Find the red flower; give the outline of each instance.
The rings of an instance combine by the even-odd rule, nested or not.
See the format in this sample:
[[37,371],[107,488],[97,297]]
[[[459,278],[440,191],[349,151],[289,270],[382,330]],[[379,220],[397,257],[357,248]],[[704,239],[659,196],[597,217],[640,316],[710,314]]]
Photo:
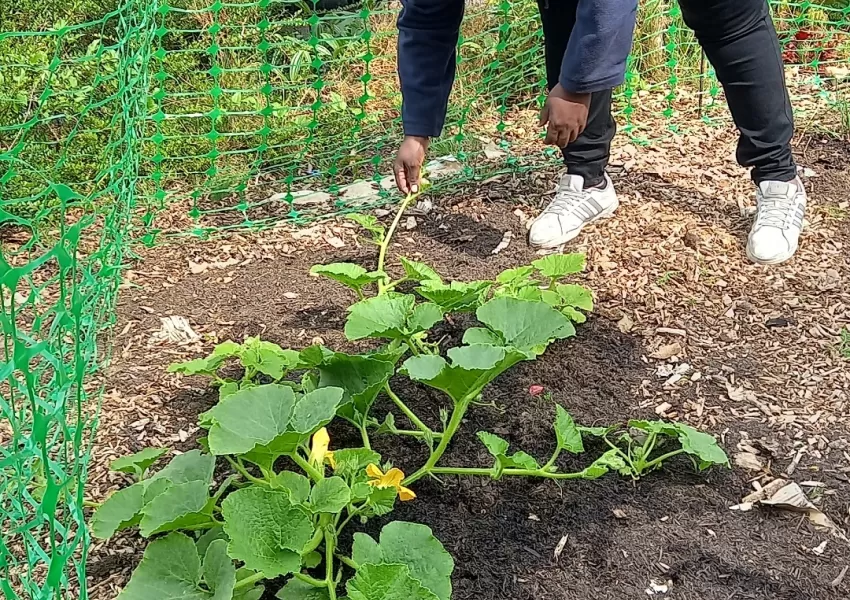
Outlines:
[[544,392],[544,388],[542,385],[534,384],[529,387],[529,394],[534,397],[539,396]]

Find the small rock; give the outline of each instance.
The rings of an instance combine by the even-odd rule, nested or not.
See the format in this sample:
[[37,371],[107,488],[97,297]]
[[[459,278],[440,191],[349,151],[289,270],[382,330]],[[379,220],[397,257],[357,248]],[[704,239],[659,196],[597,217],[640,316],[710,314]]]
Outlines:
[[614,516],[618,519],[625,519],[627,518],[627,514],[622,509],[616,508],[612,510]]
[[410,230],[414,229],[417,227],[418,223],[415,217],[413,216],[409,216],[406,220],[405,225],[405,229]]
[[284,298],[289,299],[295,299],[299,297],[299,294],[292,292],[287,292],[283,293]]

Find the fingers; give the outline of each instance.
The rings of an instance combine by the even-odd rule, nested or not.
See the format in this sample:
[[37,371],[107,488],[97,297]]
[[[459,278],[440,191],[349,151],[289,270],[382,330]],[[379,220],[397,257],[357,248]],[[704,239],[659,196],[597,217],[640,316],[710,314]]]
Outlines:
[[548,104],[544,104],[543,108],[541,110],[539,118],[539,122],[538,126],[542,127],[542,126],[546,125],[549,121],[549,109]]
[[409,193],[418,193],[419,187],[421,165],[418,163],[411,163],[406,165],[406,176],[409,187]]
[[394,174],[397,187],[402,194],[409,194],[410,190],[405,165],[401,160],[396,160],[394,164]]

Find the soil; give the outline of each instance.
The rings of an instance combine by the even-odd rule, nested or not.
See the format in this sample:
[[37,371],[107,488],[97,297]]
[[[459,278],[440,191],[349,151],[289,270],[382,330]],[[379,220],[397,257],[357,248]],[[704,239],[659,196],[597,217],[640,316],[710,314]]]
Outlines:
[[[847,201],[850,173],[836,170],[809,183],[817,200],[806,250],[787,270],[768,273],[746,264],[738,245],[746,234],[746,220],[729,214],[735,193],[719,203],[670,181],[669,175],[625,171],[617,179],[618,187],[630,190],[617,222],[590,228],[577,249],[589,253],[589,270],[581,279],[596,292],[598,310],[573,339],[553,345],[543,359],[515,367],[484,391],[485,405],[474,408],[442,464],[489,467],[490,460],[474,433],[484,429],[508,438],[513,448],[542,458],[552,451],[554,402],[564,405],[578,422],[589,425],[663,416],[685,420],[717,435],[732,458],[743,441],[761,447],[764,468],[757,473],[738,468],[695,474],[688,460],[675,461],[637,483],[610,475],[595,482],[554,483],[514,479],[447,478],[416,483],[417,501],[399,504],[391,517],[428,524],[455,559],[453,599],[630,600],[649,597],[652,581],[670,588],[656,597],[677,600],[838,600],[850,597],[850,576],[833,584],[850,560],[849,544],[816,529],[799,514],[759,509],[744,513],[729,510],[759,482],[781,475],[803,447],[805,452],[792,479],[819,481],[818,507],[842,527],[850,525],[850,457],[847,453],[848,364],[836,354],[835,340],[817,341],[821,327],[834,332],[848,308],[850,225],[840,206]],[[165,375],[168,362],[198,356],[218,341],[256,335],[294,349],[319,341],[336,348],[352,349],[342,334],[350,293],[332,282],[308,276],[311,264],[350,260],[374,268],[375,248],[358,242],[355,230],[337,222],[297,236],[286,230],[230,236],[223,242],[189,240],[149,250],[120,295],[114,363],[109,375],[95,463],[157,443],[182,451],[194,447],[197,416],[217,399],[204,381]],[[462,188],[411,227],[400,231],[392,254],[424,259],[449,279],[480,279],[538,258],[524,243],[524,227],[515,210],[530,216],[550,189],[553,170]],[[124,536],[94,547],[89,568],[91,598],[113,598],[144,549],[136,537]],[[681,342],[685,359],[701,376],[671,387],[657,373],[672,361],[651,358],[660,345]],[[445,399],[438,392],[398,379],[395,389],[434,427]],[[185,316],[202,340],[181,346],[150,341],[163,315]],[[404,470],[421,464],[423,450],[415,441],[376,437],[374,447]],[[827,170],[847,150],[815,141],[800,150],[815,171]],[[94,469],[90,485],[100,497],[123,484],[121,476]],[[829,268],[836,271],[845,288],[821,285]],[[340,425],[331,433],[335,444],[357,439]],[[509,247],[497,255],[491,254],[508,230],[514,234]],[[790,324],[779,329],[765,326],[766,319],[785,315]],[[559,466],[579,469],[587,459],[566,457]],[[530,397],[530,384],[544,385],[546,396]],[[687,337],[658,331],[658,327],[687,330]],[[390,406],[380,400],[374,411],[380,417]],[[802,300],[802,305],[787,304],[788,291]],[[238,257],[237,264],[216,267],[227,257]],[[702,265],[702,277],[692,278],[693,264]],[[366,531],[377,532],[382,522],[369,522]],[[812,551],[826,540],[825,552]]]

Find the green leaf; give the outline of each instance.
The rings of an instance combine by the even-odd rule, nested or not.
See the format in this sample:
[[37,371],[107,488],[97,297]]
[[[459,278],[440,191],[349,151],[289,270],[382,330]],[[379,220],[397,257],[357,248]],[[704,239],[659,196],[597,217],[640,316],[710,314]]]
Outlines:
[[314,530],[309,513],[302,507],[291,503],[289,493],[266,490],[259,487],[248,487],[231,493],[222,503],[222,513],[225,523],[224,530],[230,538],[229,553],[231,557],[244,562],[247,568],[264,572],[269,579],[290,573],[300,569],[302,551],[312,537]]
[[229,381],[222,384],[219,388],[219,401],[223,400],[229,396],[239,391],[240,387],[239,382]]
[[411,295],[393,294],[385,294],[363,300],[351,306],[344,330],[346,337],[352,341],[368,338],[404,338],[408,317],[413,309],[415,297]]
[[506,455],[509,448],[509,443],[502,438],[492,433],[482,431],[477,433],[477,437],[485,446],[490,454],[497,458]]
[[294,578],[293,578],[277,593],[275,597],[281,600],[328,600],[329,597],[327,588],[319,588]]
[[408,320],[407,327],[407,333],[414,334],[427,331],[437,323],[443,320],[444,314],[439,306],[430,302],[417,304]]
[[179,363],[173,363],[168,366],[167,372],[172,373],[176,373],[187,376],[202,375],[213,376],[219,364],[211,361],[207,358],[199,358]]
[[585,268],[586,258],[583,254],[574,253],[572,254],[555,254],[533,261],[532,265],[540,271],[543,276],[550,278],[559,279],[565,276],[582,272]]
[[700,459],[700,471],[712,465],[730,466],[728,457],[724,451],[718,444],[715,438],[688,425],[681,423],[676,423],[672,425],[678,435],[678,439],[684,451]]
[[201,535],[196,544],[198,555],[205,556],[210,545],[215,541],[220,540],[229,541],[221,525],[216,525],[205,532]]
[[261,600],[264,594],[265,590],[264,586],[259,586],[252,588],[246,588],[245,591],[239,590],[233,595],[233,600]]
[[336,387],[322,387],[303,396],[296,404],[288,428],[300,434],[309,434],[332,420],[343,398],[344,392],[342,388]]
[[499,297],[489,301],[478,309],[476,313],[478,320],[500,334],[508,345],[527,353],[538,354],[554,339],[563,339],[575,335],[575,328],[569,320],[558,311],[544,303],[505,297]]
[[209,486],[212,481],[215,464],[215,457],[206,454],[202,454],[200,450],[193,450],[183,454],[175,456],[166,467],[148,479],[146,483],[150,486],[156,482],[166,481],[172,484],[178,484],[196,481],[203,481]]
[[320,480],[313,488],[310,496],[311,506],[314,513],[339,513],[348,505],[351,500],[351,493],[349,487],[341,477],[335,476]]
[[129,487],[117,491],[110,495],[94,513],[90,523],[92,534],[96,537],[102,539],[108,539],[117,532],[138,524],[144,504],[145,484],[137,483]]
[[352,479],[359,474],[370,464],[381,465],[381,455],[372,450],[364,448],[348,448],[333,452],[336,466],[334,472],[341,477],[348,479]]
[[351,488],[352,500],[358,502],[360,502],[367,499],[375,488],[369,485],[365,482],[358,482],[353,484]]
[[570,320],[575,323],[581,324],[587,322],[587,316],[574,308],[569,306],[561,308],[561,312]]
[[477,433],[477,436],[485,446],[490,454],[496,458],[497,462],[496,470],[493,474],[498,475],[503,468],[515,468],[535,470],[541,467],[532,456],[522,451],[519,451],[510,456],[506,455],[510,445],[506,440],[494,434],[482,431]]
[[395,372],[395,363],[364,356],[337,353],[318,368],[320,376],[319,387],[333,386],[344,389],[345,394],[340,412],[343,417],[354,418],[355,413],[362,415],[367,413],[382,389]]
[[617,450],[611,449],[605,453],[595,461],[588,467],[581,472],[583,479],[592,480],[598,479],[612,470],[626,476],[633,474],[630,468],[619,454]]
[[411,260],[404,257],[399,257],[405,272],[406,279],[419,282],[431,281],[439,283],[443,283],[440,275],[431,267],[424,263]]
[[379,564],[383,562],[383,553],[377,541],[368,534],[358,532],[353,534],[352,556],[352,560],[359,566],[367,564]]
[[151,466],[162,456],[169,451],[167,448],[147,448],[134,454],[122,457],[115,460],[110,464],[110,470],[117,472],[121,472],[131,474],[141,474]]
[[206,413],[204,417],[211,423],[209,430],[209,445],[213,455],[244,454],[259,446],[267,444],[286,431],[295,407],[295,395],[291,388],[275,384],[269,384],[242,390],[228,397]]
[[569,306],[582,309],[588,311],[592,311],[594,307],[593,299],[590,290],[580,285],[574,284],[559,284],[556,288],[557,292],[560,297],[563,304]]
[[371,233],[374,240],[379,243],[384,239],[386,233],[386,229],[382,224],[381,225],[375,216],[356,213],[345,216],[350,220],[358,224]]
[[483,388],[500,374],[518,362],[525,359],[525,355],[512,349],[481,344],[451,348],[447,353],[452,363],[447,363],[442,357],[431,355],[412,356],[403,363],[402,372],[412,379],[447,393],[457,403],[463,399],[470,400],[479,394]]
[[310,270],[310,274],[323,276],[329,278],[355,290],[360,290],[367,285],[381,280],[386,274],[375,272],[369,272],[360,265],[349,263],[334,263],[326,265],[315,265]]
[[577,426],[577,428],[582,435],[586,437],[594,437],[601,438],[606,436],[613,431],[617,430],[617,426],[601,427],[595,427]]
[[557,441],[558,448],[575,454],[579,454],[584,452],[582,436],[571,415],[560,405],[556,405],[556,417],[554,425]]
[[251,338],[245,342],[245,346],[240,356],[241,361],[244,367],[255,370],[276,380],[282,379],[289,369],[294,368],[299,360],[299,352],[291,350],[285,350],[276,344],[255,338]]
[[441,600],[437,596],[414,579],[406,566],[386,564],[376,565],[367,564],[358,569],[356,575],[346,583],[346,589],[350,600]]
[[446,284],[436,281],[428,280],[415,290],[419,295],[439,306],[444,313],[453,312],[467,312],[475,310],[483,301],[492,284],[490,281],[454,282]]
[[519,451],[506,458],[503,464],[506,467],[513,467],[531,470],[536,470],[541,467],[534,457],[522,451]]
[[409,570],[410,575],[417,580],[441,600],[449,600],[451,596],[451,575],[454,568],[454,560],[435,536],[430,528],[423,524],[395,521],[384,526],[380,534],[379,549],[384,563],[405,565]]
[[271,482],[271,486],[273,490],[279,490],[289,492],[290,499],[293,504],[303,504],[308,500],[310,493],[310,480],[301,474],[290,471],[282,471],[273,478]]
[[368,507],[372,515],[377,516],[382,516],[391,512],[394,508],[397,495],[397,490],[394,488],[387,488],[383,489],[369,485],[370,491],[367,499]]
[[533,266],[523,266],[515,268],[508,269],[499,274],[496,279],[497,283],[505,285],[522,283],[521,284],[531,283],[529,280],[535,269]]
[[476,327],[467,329],[465,332],[462,340],[464,344],[470,345],[477,344],[486,344],[496,346],[504,346],[505,342],[499,334],[488,329]]
[[151,542],[146,549],[142,561],[133,573],[129,582],[120,594],[117,600],[145,600],[158,599],[181,600],[212,600],[216,596],[200,587],[203,573],[200,559],[193,541],[185,535],[178,533],[173,533],[165,537]]
[[314,345],[301,350],[299,357],[299,368],[310,368],[319,366],[334,356],[334,352],[320,345]]
[[205,554],[202,567],[204,579],[208,587],[213,593],[213,600],[232,600],[234,588],[236,581],[236,569],[227,553],[227,542],[223,540],[216,540],[210,544]]
[[140,532],[143,537],[149,537],[155,534],[193,526],[210,521],[208,504],[210,500],[209,487],[205,481],[192,481],[173,485],[147,503],[142,510],[143,515],[140,524]]
[[322,554],[317,551],[312,551],[302,555],[302,566],[308,569],[312,569],[316,567],[322,563],[323,558]]

